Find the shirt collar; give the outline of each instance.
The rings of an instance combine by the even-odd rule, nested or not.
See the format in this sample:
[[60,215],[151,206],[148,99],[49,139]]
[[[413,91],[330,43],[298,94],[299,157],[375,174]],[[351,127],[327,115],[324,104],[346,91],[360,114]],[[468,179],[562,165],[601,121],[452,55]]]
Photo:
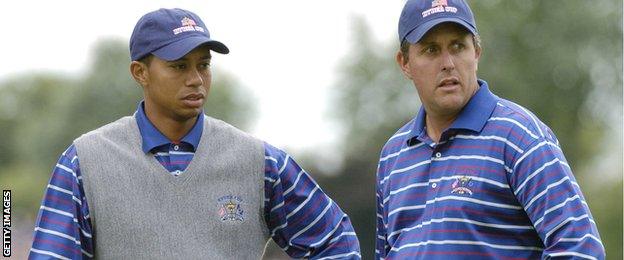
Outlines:
[[[461,129],[470,130],[476,132],[480,132],[487,122],[495,108],[497,103],[497,98],[489,89],[486,81],[479,79],[478,83],[480,87],[464,107],[458,116],[448,129]],[[425,123],[426,112],[423,105],[420,109],[414,124],[412,133],[407,140],[411,145],[417,138],[421,142],[426,135]]]
[[[144,110],[144,101],[141,101],[135,113],[135,116],[142,139],[142,150],[147,153],[154,149],[154,148],[172,143],[169,139],[162,134],[152,123],[147,117]],[[181,142],[185,142],[193,146],[193,149],[196,150],[200,140],[203,130],[204,113],[203,112],[198,115],[195,125],[191,129],[181,140]]]

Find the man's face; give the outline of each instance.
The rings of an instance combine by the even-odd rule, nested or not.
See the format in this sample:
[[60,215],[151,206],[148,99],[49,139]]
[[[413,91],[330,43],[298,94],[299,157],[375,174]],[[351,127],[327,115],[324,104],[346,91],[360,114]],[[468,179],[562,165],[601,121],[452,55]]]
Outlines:
[[211,82],[210,59],[211,61],[210,49],[205,46],[201,46],[190,52],[179,60],[171,61],[166,61],[154,56],[153,57],[148,67],[144,87],[144,91],[147,116],[157,117],[157,120],[167,119],[182,122],[193,119],[200,113],[202,109],[210,88]]
[[443,23],[431,29],[417,44],[412,44],[409,48],[407,62],[400,51],[397,55],[397,61],[405,75],[412,80],[417,89],[420,98],[429,116],[455,117],[467,103],[478,88],[476,73],[481,50],[475,48],[471,33],[456,23]]

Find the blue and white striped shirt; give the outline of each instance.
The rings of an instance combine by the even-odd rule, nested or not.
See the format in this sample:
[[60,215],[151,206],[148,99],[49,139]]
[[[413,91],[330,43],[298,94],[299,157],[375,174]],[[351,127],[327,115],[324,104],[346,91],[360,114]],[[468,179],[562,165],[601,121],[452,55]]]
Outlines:
[[605,253],[596,225],[579,187],[552,131],[527,110],[516,104],[491,94],[485,81],[479,80],[480,88],[448,129],[443,132],[437,144],[429,138],[425,129],[425,112],[422,107],[417,117],[404,126],[388,140],[382,151],[377,174],[377,226],[376,259],[439,259],[462,258],[516,259],[565,258],[604,259]]
[[[265,188],[264,217],[272,239],[290,256],[296,258],[308,257],[314,259],[360,259],[359,243],[349,218],[319,187],[309,175],[286,153],[270,145],[265,142]],[[79,259],[92,257],[94,248],[88,203],[85,198],[79,163],[75,146],[71,145],[62,155],[53,171],[42,202],[36,224],[29,259]],[[202,133],[204,114],[199,115],[196,124],[180,142],[173,143],[160,133],[146,117],[141,104],[135,114],[142,137],[144,152],[153,154],[160,163],[173,175],[182,174],[192,159]]]

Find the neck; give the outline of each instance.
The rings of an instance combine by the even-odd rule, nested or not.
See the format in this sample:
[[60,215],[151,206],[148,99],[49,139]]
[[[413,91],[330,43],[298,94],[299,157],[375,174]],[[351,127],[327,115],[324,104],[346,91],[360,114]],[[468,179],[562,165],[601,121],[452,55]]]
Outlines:
[[456,114],[449,116],[438,116],[427,113],[425,120],[427,134],[433,141],[437,143],[440,141],[442,132],[446,129],[453,123],[457,116]]
[[145,110],[146,115],[150,122],[166,137],[173,142],[179,142],[191,129],[194,125],[197,120],[196,116],[189,119],[183,120],[177,120],[173,118],[166,116],[161,115],[156,112],[151,110],[146,107]]

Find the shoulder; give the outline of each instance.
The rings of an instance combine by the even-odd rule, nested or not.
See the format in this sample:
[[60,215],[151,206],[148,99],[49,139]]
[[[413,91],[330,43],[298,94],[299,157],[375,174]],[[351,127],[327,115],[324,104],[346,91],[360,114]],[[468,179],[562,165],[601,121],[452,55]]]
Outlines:
[[104,137],[128,131],[132,126],[136,125],[136,119],[132,116],[127,116],[119,119],[115,121],[110,123],[88,132],[82,135],[75,140],[75,144],[77,142],[79,143],[85,141]]
[[519,145],[526,147],[541,140],[550,141],[558,143],[557,139],[551,129],[532,112],[528,109],[511,101],[505,99],[499,98],[496,106],[486,126],[492,131],[508,136],[512,135],[521,142],[518,142]]
[[213,131],[217,133],[225,134],[235,138],[242,138],[252,140],[258,142],[262,142],[261,140],[255,137],[248,133],[243,131],[228,123],[218,119],[205,115],[204,116],[205,131],[208,128],[209,132]]

